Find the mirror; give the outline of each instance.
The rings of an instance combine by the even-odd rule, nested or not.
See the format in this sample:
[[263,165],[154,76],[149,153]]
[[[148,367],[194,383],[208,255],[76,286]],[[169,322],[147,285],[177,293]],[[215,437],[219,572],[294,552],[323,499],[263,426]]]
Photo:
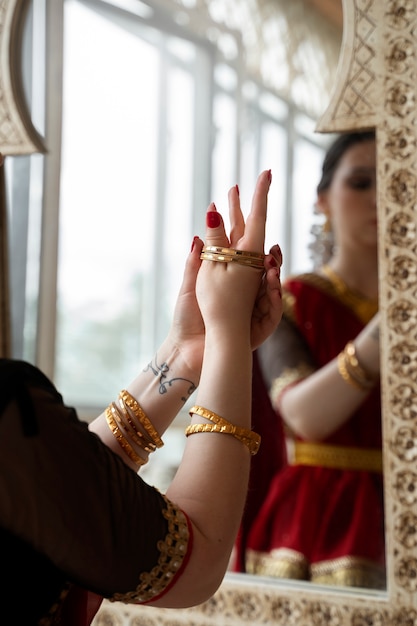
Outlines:
[[[416,434],[416,325],[415,304],[417,292],[414,206],[417,186],[416,179],[415,69],[417,41],[414,28],[416,2],[376,0],[364,3],[359,0],[343,0],[344,34],[337,81],[331,101],[317,128],[321,132],[338,132],[376,127],[377,133],[377,160],[380,290],[380,308],[382,315],[381,339],[385,509],[387,566],[387,592],[375,592],[319,587],[314,585],[228,574],[220,589],[210,601],[197,608],[175,612],[175,624],[273,624],[285,626],[342,625],[416,624],[417,615],[415,604],[417,555]],[[137,615],[160,624],[172,624],[173,611],[123,607],[126,620]],[[102,608],[103,619],[111,619],[112,606]]]
[[[385,503],[388,584],[386,592],[352,590],[228,574],[220,589],[210,601],[192,609],[171,611],[145,607],[118,606],[105,603],[96,618],[95,625],[133,623],[139,620],[151,624],[215,625],[268,623],[299,626],[322,625],[336,626],[366,624],[415,624],[417,619],[415,604],[417,553],[416,430],[415,389],[417,376],[416,357],[416,326],[415,302],[417,291],[414,205],[417,186],[416,160],[417,128],[415,117],[415,70],[417,41],[414,28],[416,0],[343,0],[344,34],[337,81],[330,104],[318,124],[318,132],[334,132],[377,127],[380,289],[382,366]],[[8,50],[10,34],[26,1],[10,0],[4,6],[0,45],[2,50]],[[12,99],[5,104],[14,112],[12,128],[18,127],[19,105]],[[3,55],[1,76],[8,76],[14,59]],[[1,83],[2,93],[16,94],[12,87]],[[27,152],[39,150],[35,141]]]

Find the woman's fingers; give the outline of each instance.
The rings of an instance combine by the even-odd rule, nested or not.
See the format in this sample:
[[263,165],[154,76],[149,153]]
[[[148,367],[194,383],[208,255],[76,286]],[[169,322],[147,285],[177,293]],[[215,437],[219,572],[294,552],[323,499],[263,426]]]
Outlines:
[[272,179],[272,175],[271,170],[264,170],[258,177],[254,192],[252,201],[251,214],[255,213],[262,218],[266,218],[267,208],[267,196],[271,183]]
[[259,175],[253,196],[251,210],[245,224],[240,204],[239,190],[237,185],[231,188],[228,193],[230,222],[231,224],[230,241],[226,234],[222,217],[213,203],[209,205],[206,216],[206,245],[237,248],[242,250],[264,252],[264,245],[267,209],[267,197],[272,178],[270,170],[266,170]]
[[281,268],[283,260],[281,248],[278,244],[276,244],[270,248],[269,254],[266,255],[265,260],[265,271],[272,267],[276,267]]
[[201,263],[200,256],[203,246],[203,242],[199,237],[195,236],[193,240],[190,253],[186,261],[183,277],[183,280],[180,289],[180,295],[195,290],[196,279]]
[[230,236],[231,247],[234,247],[235,243],[239,241],[243,236],[245,231],[245,224],[243,215],[241,209],[238,184],[230,189],[228,194],[229,206],[229,215],[231,227]]
[[265,231],[267,210],[267,197],[272,178],[271,174],[271,170],[265,170],[259,175],[253,196],[251,210],[247,218],[243,237],[239,247],[249,250],[263,252],[264,248]]
[[211,203],[208,208],[206,215],[206,235],[205,244],[213,246],[229,247],[229,241],[226,234],[222,217],[215,207],[214,203]]

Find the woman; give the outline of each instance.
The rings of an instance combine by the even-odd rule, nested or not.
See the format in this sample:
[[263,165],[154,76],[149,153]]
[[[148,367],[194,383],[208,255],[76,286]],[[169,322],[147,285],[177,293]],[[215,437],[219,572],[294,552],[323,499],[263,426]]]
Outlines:
[[[240,206],[237,186],[229,191],[231,237],[227,238],[221,216],[212,203],[207,210],[206,248],[197,236],[190,251],[169,335],[153,359],[90,426],[79,421],[74,410],[65,406],[60,395],[39,370],[25,363],[1,359],[0,434],[0,534],[2,562],[7,579],[2,588],[2,617],[7,623],[89,625],[103,597],[124,602],[146,603],[161,607],[185,607],[207,600],[219,586],[226,569],[244,505],[251,455],[256,453],[260,439],[250,428],[252,352],[275,328],[281,316],[281,296],[279,276],[280,253],[277,245],[267,257],[263,253],[267,199],[272,174],[266,170],[258,178],[250,214],[245,225]],[[199,386],[188,429],[185,451],[178,471],[164,496],[144,482],[137,473],[151,452],[162,445],[161,437],[195,387]]]
[[[328,245],[330,231],[334,238],[329,259],[321,263],[314,272],[290,277],[283,284],[283,320],[274,333],[258,351],[261,368],[278,421],[276,427],[276,445],[285,438],[286,461],[269,476],[253,470],[251,477],[248,504],[243,527],[241,553],[247,571],[264,575],[309,580],[319,583],[381,588],[385,587],[381,417],[379,377],[377,233],[375,136],[373,132],[343,134],[337,138],[326,155],[317,192],[317,208],[325,217],[325,232]],[[253,423],[258,432],[262,431],[266,413],[255,406]],[[253,505],[259,483],[264,491],[262,502]],[[329,248],[321,245],[321,253]],[[259,457],[268,451],[265,447]]]

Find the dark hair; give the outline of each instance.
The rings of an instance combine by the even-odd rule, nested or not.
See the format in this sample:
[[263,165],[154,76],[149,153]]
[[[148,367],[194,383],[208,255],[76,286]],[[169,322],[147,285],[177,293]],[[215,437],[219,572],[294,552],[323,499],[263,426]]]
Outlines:
[[370,131],[352,132],[340,134],[328,149],[322,166],[322,175],[319,183],[317,187],[317,193],[322,192],[330,187],[334,174],[342,157],[349,148],[359,143],[375,140],[375,131],[371,130]]

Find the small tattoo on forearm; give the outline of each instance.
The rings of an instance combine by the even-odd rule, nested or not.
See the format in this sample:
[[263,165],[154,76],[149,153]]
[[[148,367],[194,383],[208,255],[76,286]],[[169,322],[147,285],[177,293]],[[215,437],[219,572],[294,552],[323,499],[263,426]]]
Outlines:
[[188,398],[196,389],[196,385],[191,380],[179,377],[168,379],[168,373],[170,369],[167,363],[165,362],[158,366],[156,354],[154,358],[154,363],[151,361],[148,365],[143,371],[145,372],[151,370],[155,376],[159,377],[159,393],[162,395],[167,393],[169,387],[172,387],[174,383],[180,381],[185,382],[189,384],[187,391],[187,397],[181,396],[181,400],[185,403]]

